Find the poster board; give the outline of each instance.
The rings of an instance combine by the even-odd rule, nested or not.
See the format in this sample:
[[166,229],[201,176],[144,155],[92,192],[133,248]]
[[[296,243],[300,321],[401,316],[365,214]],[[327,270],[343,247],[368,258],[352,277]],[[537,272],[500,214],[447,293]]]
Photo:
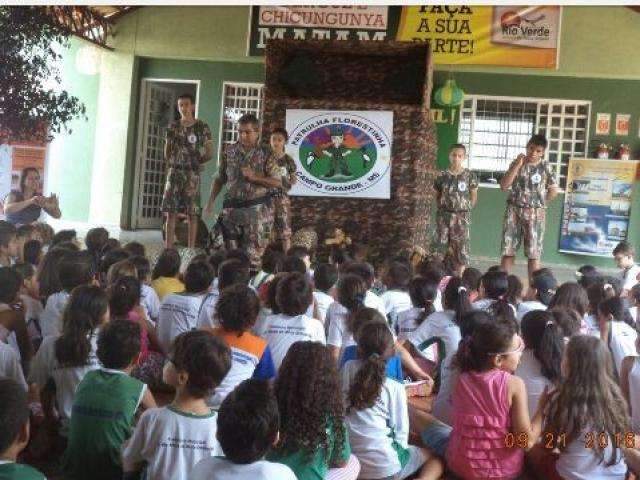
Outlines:
[[393,111],[344,111],[293,109],[286,109],[286,127],[290,135],[287,145],[287,152],[296,162],[298,180],[289,193],[293,196],[312,196],[358,198],[375,198],[390,199],[391,155],[393,132]]
[[638,165],[637,161],[594,159],[578,159],[572,158],[569,163],[561,226],[559,252],[595,256],[611,257],[613,249],[621,241],[627,239],[634,184]]

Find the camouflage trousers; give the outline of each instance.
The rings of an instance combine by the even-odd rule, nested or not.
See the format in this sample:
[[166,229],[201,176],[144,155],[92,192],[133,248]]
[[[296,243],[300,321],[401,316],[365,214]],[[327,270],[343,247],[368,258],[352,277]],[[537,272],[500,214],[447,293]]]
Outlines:
[[545,208],[523,207],[507,204],[504,217],[503,224],[502,245],[501,247],[503,256],[515,256],[517,251],[522,243],[524,243],[524,252],[526,257],[531,260],[539,259],[542,255],[545,226],[546,212]]
[[271,224],[273,220],[272,209],[267,205],[262,204],[244,208],[223,208],[222,213],[222,231],[226,248],[240,248],[246,251],[250,258],[252,267],[254,268],[259,267],[262,255],[268,243],[271,228]]
[[189,169],[177,168],[171,167],[168,171],[162,200],[161,209],[162,213],[181,213],[189,215],[199,215],[201,211],[200,202],[200,176],[199,172]]
[[444,258],[444,260],[456,265],[465,266],[469,264],[469,243],[470,239],[469,232],[470,216],[469,212],[453,212],[438,210],[436,219],[435,248]]
[[290,217],[290,199],[286,194],[281,196],[277,196],[273,198],[273,220],[272,239],[276,241],[283,241],[290,240],[292,235]]

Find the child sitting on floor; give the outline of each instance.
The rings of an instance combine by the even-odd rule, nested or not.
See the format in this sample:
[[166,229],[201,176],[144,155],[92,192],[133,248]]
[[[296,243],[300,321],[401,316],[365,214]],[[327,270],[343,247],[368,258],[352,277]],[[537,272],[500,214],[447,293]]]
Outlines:
[[69,425],[69,439],[62,463],[65,478],[83,480],[88,478],[109,480],[122,477],[122,469],[120,451],[124,442],[132,433],[135,414],[141,404],[145,408],[152,408],[156,406],[153,396],[145,384],[129,376],[138,361],[140,353],[140,326],[130,322],[117,320],[107,324],[98,335],[97,352],[102,368],[87,373],[78,386],[73,403],[72,413]]
[[177,250],[172,249],[166,249],[161,253],[153,270],[151,286],[156,292],[160,301],[163,301],[166,295],[174,293],[182,293],[185,289],[185,285],[179,278],[181,261],[180,256]]
[[0,478],[8,480],[46,480],[43,474],[28,465],[17,463],[18,455],[28,445],[30,434],[29,409],[26,391],[22,386],[9,378],[0,379]]
[[143,256],[134,256],[129,258],[129,261],[135,266],[137,277],[141,284],[141,295],[140,303],[145,312],[147,319],[155,326],[158,320],[160,307],[160,301],[158,296],[154,289],[150,285],[150,276],[151,272],[149,260]]
[[314,299],[321,322],[327,327],[326,320],[329,307],[335,301],[334,296],[334,288],[338,279],[338,271],[336,266],[328,263],[323,263],[318,265],[314,272],[314,276],[313,280],[314,286]]
[[257,319],[260,307],[260,303],[256,293],[249,286],[241,284],[235,284],[224,289],[216,305],[216,316],[219,327],[211,330],[214,334],[222,339],[230,347],[232,355],[231,369],[216,389],[214,394],[207,402],[213,409],[218,409],[225,398],[236,386],[246,379],[253,378],[268,380],[274,377],[276,373],[272,358],[270,349],[265,340],[252,334],[251,330]]
[[356,480],[359,472],[359,462],[351,453],[348,437],[344,420],[344,405],[342,395],[335,395],[340,388],[340,382],[333,358],[325,346],[315,342],[296,342],[290,348],[282,364],[275,386],[275,391],[281,417],[280,438],[278,443],[267,456],[268,460],[275,461],[289,466],[294,472],[299,480],[329,479]]
[[309,317],[305,314],[313,300],[313,292],[310,282],[303,273],[289,273],[277,284],[276,301],[281,313],[272,315],[266,319],[266,328],[264,337],[267,341],[271,350],[275,367],[279,368],[290,346],[297,341],[314,341],[325,344],[325,333],[323,325],[319,320]]
[[29,339],[28,330],[25,317],[24,306],[20,299],[19,293],[23,282],[22,276],[14,268],[8,267],[0,267],[0,343],[5,343],[10,345],[14,350],[26,372],[27,371],[33,350]]
[[411,309],[399,313],[397,322],[396,333],[400,341],[403,341],[423,323],[435,310],[434,304],[438,294],[438,283],[427,278],[421,277],[416,277],[409,283],[409,293],[411,302],[413,306]]
[[29,383],[36,383],[40,391],[44,389],[49,390],[50,386],[55,387],[55,396],[57,409],[62,425],[61,435],[66,436],[66,427],[71,416],[74,396],[77,386],[88,372],[100,368],[96,353],[97,347],[97,337],[99,330],[109,319],[108,297],[98,286],[83,285],[74,289],[69,298],[63,317],[62,335],[45,337],[40,348],[33,360],[29,377]]
[[161,305],[159,318],[157,324],[157,333],[159,342],[164,352],[168,351],[172,342],[179,334],[196,328],[198,317],[202,303],[213,279],[213,275],[210,265],[203,261],[195,261],[188,266],[184,276],[185,282],[185,291],[181,293],[175,293],[167,294]]
[[0,220],[0,267],[10,267],[16,262],[19,254],[19,247],[17,239],[17,231],[15,226],[5,221]]
[[393,330],[398,334],[397,324],[399,314],[412,308],[412,301],[409,292],[409,284],[411,280],[411,271],[407,264],[400,262],[392,262],[386,270],[384,277],[384,283],[387,289],[381,296],[385,309],[386,315]]
[[211,333],[203,331],[189,331],[178,336],[173,343],[163,374],[163,381],[177,390],[173,402],[166,407],[149,409],[141,417],[132,436],[125,444],[122,451],[123,469],[125,476],[142,471],[146,463],[145,478],[149,480],[180,479],[194,478],[189,473],[201,459],[221,454],[216,437],[216,413],[207,406],[206,401],[228,372],[231,364],[231,355],[228,347]]
[[635,345],[638,335],[635,329],[625,322],[627,313],[625,309],[623,299],[617,297],[613,297],[601,302],[598,307],[598,319],[600,327],[600,337],[610,349],[613,360],[614,370],[618,375],[621,370],[621,366],[623,359],[627,356],[634,355],[636,350]]
[[91,255],[86,252],[68,252],[60,259],[59,270],[59,277],[62,291],[52,294],[47,300],[45,308],[42,313],[40,322],[42,330],[43,337],[60,335],[63,330],[62,319],[64,311],[72,291],[77,287],[81,285],[88,285],[95,282],[95,272]]
[[[391,478],[404,479],[418,472],[418,479],[423,480],[429,472],[422,470],[422,466],[429,457],[428,453],[420,448],[408,445],[409,425],[407,395],[403,384],[385,376],[386,360],[394,353],[394,339],[387,325],[375,323],[367,326],[359,337],[358,351],[359,358],[346,363],[341,373],[342,389],[346,399],[347,414],[346,419],[352,451],[361,463],[361,478],[374,479]],[[431,474],[442,474],[441,465],[432,465]]]
[[19,296],[24,308],[24,313],[28,334],[34,351],[37,351],[42,340],[42,332],[40,324],[40,318],[43,312],[43,305],[39,298],[39,290],[34,267],[28,263],[19,263],[13,267],[22,277],[23,281]]
[[188,480],[296,480],[296,475],[285,465],[262,460],[264,456],[271,447],[278,442],[279,432],[279,420],[278,405],[268,382],[254,379],[244,381],[222,403],[218,416],[217,437],[224,456],[214,456],[201,460],[189,474]]

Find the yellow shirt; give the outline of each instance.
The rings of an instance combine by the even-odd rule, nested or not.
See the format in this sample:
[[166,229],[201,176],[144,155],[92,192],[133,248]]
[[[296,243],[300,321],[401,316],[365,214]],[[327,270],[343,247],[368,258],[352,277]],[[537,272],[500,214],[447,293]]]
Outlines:
[[185,291],[185,285],[181,281],[176,278],[172,277],[159,277],[151,282],[151,286],[156,292],[161,302],[165,296],[174,293],[180,293]]

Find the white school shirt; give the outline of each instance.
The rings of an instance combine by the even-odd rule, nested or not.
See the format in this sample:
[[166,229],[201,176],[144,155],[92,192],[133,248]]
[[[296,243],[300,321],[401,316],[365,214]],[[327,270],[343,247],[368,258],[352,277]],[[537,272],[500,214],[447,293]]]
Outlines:
[[[617,452],[618,463],[608,467],[607,464],[611,456],[612,450],[611,441],[608,442],[607,446],[604,450],[604,462],[600,464],[593,448],[585,448],[585,435],[589,432],[594,432],[598,430],[589,428],[579,434],[561,453],[556,463],[556,471],[564,480],[624,480],[627,470],[627,465],[619,449]],[[599,441],[596,433],[595,438],[595,442]]]
[[269,318],[272,314],[272,310],[264,306],[260,308],[258,316],[256,322],[251,330],[253,334],[261,337],[265,339],[266,332],[268,325]]
[[327,313],[329,308],[331,304],[335,301],[333,297],[321,291],[315,290],[313,294],[319,315],[322,322],[326,327],[326,323]]
[[197,318],[204,295],[174,294],[170,294],[165,297],[161,304],[160,313],[157,325],[157,334],[159,343],[166,352],[170,351],[171,344],[176,337],[182,333],[195,329],[197,326]]
[[247,464],[236,464],[223,457],[212,457],[201,460],[191,472],[189,476],[189,480],[295,480],[298,478],[289,467],[283,464],[260,460]]
[[635,345],[637,337],[637,332],[630,326],[624,322],[620,321],[609,321],[610,329],[610,339],[608,343],[611,351],[616,370],[619,375],[622,361],[627,356],[636,356],[636,349]]
[[393,290],[388,290],[380,296],[385,308],[386,315],[392,325],[393,329],[397,331],[397,327],[398,315],[402,312],[409,310],[413,307],[409,294],[405,291]]
[[0,341],[0,378],[8,378],[13,380],[22,386],[27,392],[28,388],[25,380],[22,368],[20,364],[20,360],[13,347]]
[[[345,419],[352,452],[360,461],[361,469],[360,474],[362,478],[383,478],[395,475],[402,469],[396,451],[393,447],[393,439],[404,448],[408,447],[409,422],[406,390],[403,384],[386,376],[380,394],[372,407],[361,410],[349,409]],[[342,390],[346,398],[354,378],[362,364],[361,360],[351,360],[346,362],[341,371]]]
[[[329,307],[326,317],[327,330],[327,344],[332,346],[344,348],[355,344],[352,334],[347,328],[347,319],[349,315],[348,309],[335,300]],[[367,291],[363,302],[365,307],[376,309],[386,318],[386,313],[382,299],[372,292]]]
[[585,314],[582,322],[581,329],[581,333],[585,335],[593,336],[599,338],[601,337],[599,322],[596,316],[592,314]]
[[418,328],[418,319],[424,315],[424,308],[414,307],[398,314],[396,329],[399,341],[403,341]]
[[451,416],[451,396],[453,392],[453,383],[452,379],[455,374],[452,361],[458,349],[461,338],[460,328],[454,321],[455,315],[454,311],[448,310],[441,312],[434,312],[412,333],[406,338],[417,348],[425,341],[431,338],[438,337],[444,342],[444,357],[441,362],[441,385],[433,406],[432,414],[442,421],[448,423]]
[[155,326],[158,320],[160,308],[161,304],[158,296],[156,292],[150,285],[142,284],[141,287],[141,296],[140,303],[143,309],[148,320]]
[[632,367],[629,373],[629,396],[631,412],[631,422],[633,432],[640,432],[640,357],[635,357],[633,363]]
[[545,387],[552,387],[553,383],[543,375],[541,368],[542,368],[532,349],[525,349],[522,354],[520,362],[514,374],[522,379],[525,384],[528,400],[528,406],[530,418],[533,418],[536,411],[539,399],[544,391]]
[[40,317],[40,324],[43,337],[60,335],[62,332],[62,317],[70,295],[67,291],[60,291],[48,297],[45,308]]
[[198,416],[176,411],[170,406],[160,408],[152,408],[143,413],[131,437],[123,446],[122,457],[124,465],[138,464],[142,462],[147,462],[146,471],[144,478],[150,480],[187,479],[191,478],[190,473],[196,464],[203,459],[222,454],[220,446],[216,439],[217,423],[217,413],[213,410],[207,416]]
[[524,316],[528,313],[534,311],[547,310],[547,306],[541,302],[537,301],[525,301],[527,302],[522,302],[517,306],[516,313],[517,322],[521,322]]
[[201,329],[204,328],[215,328],[219,326],[219,322],[214,318],[216,306],[220,296],[220,293],[217,287],[212,290],[204,297],[199,310],[197,320],[197,328]]
[[37,383],[40,388],[44,387],[51,377],[56,385],[56,401],[62,424],[64,428],[70,420],[75,391],[87,372],[101,368],[96,353],[98,332],[96,331],[90,338],[91,349],[87,359],[87,364],[80,367],[61,367],[55,355],[55,344],[59,336],[53,336],[45,337],[38,351],[32,361],[29,374],[29,383]]
[[292,344],[298,341],[312,341],[326,344],[324,327],[320,321],[309,317],[305,315],[291,317],[284,314],[276,314],[267,318],[267,326],[264,338],[267,340],[272,356],[274,367],[278,370],[285,356]]
[[25,310],[25,318],[30,339],[33,340],[42,338],[41,327],[41,318],[44,308],[40,300],[31,297],[27,295],[21,295],[20,297],[23,303]]
[[633,307],[628,308],[629,313],[632,318],[634,322],[637,321],[638,313],[638,307],[635,306]]
[[488,298],[484,298],[473,302],[471,306],[473,310],[478,310],[485,311],[496,301]]
[[640,272],[640,265],[634,264],[627,269],[620,271],[619,277],[623,283],[623,290],[631,290],[632,287],[638,283],[637,277]]

